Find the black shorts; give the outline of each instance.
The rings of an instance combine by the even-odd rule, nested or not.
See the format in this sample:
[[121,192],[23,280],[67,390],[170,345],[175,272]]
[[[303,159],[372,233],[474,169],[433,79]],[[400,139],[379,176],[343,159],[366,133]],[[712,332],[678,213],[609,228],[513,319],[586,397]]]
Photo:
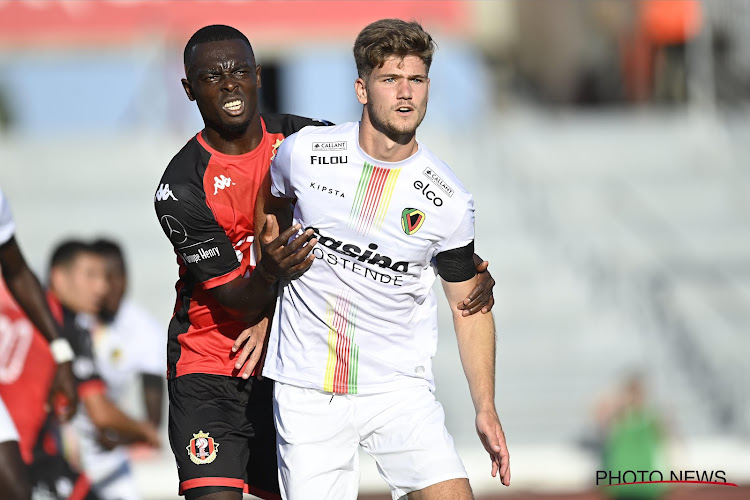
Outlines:
[[280,499],[276,455],[276,438],[272,409],[273,381],[204,374],[187,374],[169,381],[169,439],[177,464],[180,483],[179,492],[189,500],[211,493],[228,490],[249,493],[265,499]]

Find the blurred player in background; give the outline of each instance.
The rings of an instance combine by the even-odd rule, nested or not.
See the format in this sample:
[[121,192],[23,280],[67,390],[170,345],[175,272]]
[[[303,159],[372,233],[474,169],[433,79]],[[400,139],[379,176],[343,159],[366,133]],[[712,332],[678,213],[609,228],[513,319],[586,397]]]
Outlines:
[[[166,351],[164,347],[165,336],[163,330],[146,310],[126,297],[128,283],[126,262],[122,248],[118,243],[105,239],[97,239],[92,244],[92,249],[104,259],[107,279],[109,286],[97,318],[97,330],[94,335],[94,349],[100,372],[107,384],[109,394],[115,401],[120,402],[127,385],[139,383],[142,387],[143,405],[147,419],[157,428],[161,423],[165,389]],[[100,332],[102,328],[107,331]]]
[[[107,433],[114,433],[115,438],[144,442],[152,446],[160,446],[156,428],[149,421],[136,421],[125,414],[107,397],[105,384],[100,375],[92,352],[90,328],[92,319],[98,312],[108,291],[104,259],[85,243],[73,239],[62,243],[53,251],[49,272],[49,298],[52,310],[62,327],[62,334],[70,343],[75,353],[73,372],[76,378],[80,406],[72,424],[85,440],[97,440],[100,436],[107,439]],[[76,487],[70,479],[70,472],[60,458],[61,444],[59,429],[55,422],[49,422],[35,450],[32,477],[36,488],[63,498]]]
[[[0,485],[1,497],[11,499],[28,499],[31,495],[31,486],[25,462],[31,461],[31,450],[47,412],[45,403],[50,392],[63,398],[62,405],[58,404],[59,416],[64,419],[70,418],[76,409],[77,399],[72,368],[73,352],[68,342],[60,336],[39,282],[28,266],[15,239],[15,224],[5,196],[0,189],[0,269],[11,298],[3,290],[0,294],[0,394]],[[13,298],[23,311],[19,311],[12,302]]]
[[[495,333],[492,315],[466,315],[457,307],[476,285],[473,199],[446,165],[415,139],[415,133],[426,112],[429,92],[428,74],[435,43],[419,24],[389,18],[368,25],[355,40],[354,53],[359,76],[355,84],[356,96],[363,105],[362,120],[331,127],[308,127],[286,139],[280,146],[259,195],[256,226],[262,226],[270,215],[283,215],[293,205],[295,223],[314,233],[319,244],[311,250],[317,262],[296,280],[282,280],[262,375],[275,380],[274,409],[282,499],[357,499],[359,481],[358,449],[373,455],[395,498],[468,500],[473,498],[466,472],[445,426],[443,408],[434,396],[432,362],[437,346],[437,308],[432,285],[439,274],[452,311],[460,355],[476,412],[475,428],[491,460],[491,474],[510,484],[509,454],[495,406]],[[263,266],[269,256],[263,251],[260,262]]]
[[[91,243],[91,250],[103,260],[107,287],[91,329],[93,354],[98,371],[105,384],[107,397],[124,409],[124,396],[133,387],[140,388],[147,420],[157,429],[160,425],[164,390],[164,373],[166,364],[163,333],[153,319],[140,307],[124,298],[127,286],[126,264],[122,250],[118,244],[112,241],[100,239]],[[75,460],[93,483],[93,487],[104,500],[135,500],[139,498],[138,491],[129,463],[129,454],[126,445],[132,443],[132,437],[108,431],[97,435],[91,432],[91,421],[85,417],[74,420],[76,432],[66,434],[66,449],[75,448]]]

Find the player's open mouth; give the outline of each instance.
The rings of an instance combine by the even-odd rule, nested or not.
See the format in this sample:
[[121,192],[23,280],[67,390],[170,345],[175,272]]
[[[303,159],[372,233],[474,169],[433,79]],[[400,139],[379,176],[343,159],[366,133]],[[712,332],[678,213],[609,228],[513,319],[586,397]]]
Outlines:
[[223,109],[231,115],[235,116],[241,114],[244,108],[244,102],[239,99],[234,99],[236,100],[229,101],[223,104]]
[[396,108],[396,111],[402,114],[407,114],[414,110],[413,109],[413,108],[405,106],[400,107]]

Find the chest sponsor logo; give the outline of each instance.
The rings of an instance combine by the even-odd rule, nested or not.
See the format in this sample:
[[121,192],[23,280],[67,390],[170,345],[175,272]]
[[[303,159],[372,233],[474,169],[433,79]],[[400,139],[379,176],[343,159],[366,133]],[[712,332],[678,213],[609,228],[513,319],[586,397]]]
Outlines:
[[220,189],[222,190],[230,186],[236,184],[228,177],[223,176],[225,175],[221,175],[213,178],[215,182],[214,185],[215,190],[213,195],[216,195]]
[[339,190],[335,188],[325,186],[315,182],[310,182],[310,188],[325,193],[332,195],[336,197],[345,198],[344,192]]
[[395,286],[403,286],[404,273],[408,272],[409,263],[405,261],[396,261],[391,257],[377,252],[378,245],[374,243],[368,244],[367,248],[363,249],[356,245],[322,235],[319,229],[312,227],[307,227],[315,232],[314,236],[318,239],[318,244],[312,251],[316,258],[324,260],[331,266],[339,267],[374,281]]
[[182,244],[187,240],[188,234],[183,224],[173,216],[169,215],[164,215],[159,219],[165,233],[173,244]]
[[182,256],[186,263],[193,264],[199,262],[203,260],[207,260],[220,255],[219,247],[212,247],[207,249],[199,248],[196,253],[191,254],[183,253]]
[[312,142],[312,151],[342,151],[347,150],[347,141],[335,141],[331,142]]
[[344,164],[348,163],[348,156],[322,156],[310,155],[310,163],[313,165],[331,165]]
[[443,191],[449,196],[447,197],[453,197],[454,189],[442,180],[442,179],[431,167],[427,167],[422,173],[431,180]]
[[425,213],[415,208],[407,208],[402,211],[401,224],[402,229],[407,235],[411,235],[417,232],[421,227],[425,219]]
[[178,201],[171,190],[168,183],[166,184],[160,184],[160,185],[155,194],[155,202],[160,201],[164,201],[170,198],[175,201]]
[[443,205],[443,200],[437,195],[433,189],[433,186],[429,183],[416,180],[413,185],[415,189],[419,191],[430,201],[436,206],[439,207]]
[[205,433],[201,430],[198,434],[193,434],[193,437],[186,448],[191,461],[197,465],[210,464],[216,459],[219,445],[213,438],[209,436],[209,433]]

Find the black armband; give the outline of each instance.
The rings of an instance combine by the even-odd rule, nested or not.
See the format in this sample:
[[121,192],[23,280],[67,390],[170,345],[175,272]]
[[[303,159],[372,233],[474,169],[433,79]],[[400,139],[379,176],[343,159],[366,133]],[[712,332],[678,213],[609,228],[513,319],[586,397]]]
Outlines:
[[449,250],[437,254],[435,258],[437,270],[442,279],[448,282],[461,282],[470,279],[476,275],[476,266],[474,262],[474,243],[473,241],[463,247]]

